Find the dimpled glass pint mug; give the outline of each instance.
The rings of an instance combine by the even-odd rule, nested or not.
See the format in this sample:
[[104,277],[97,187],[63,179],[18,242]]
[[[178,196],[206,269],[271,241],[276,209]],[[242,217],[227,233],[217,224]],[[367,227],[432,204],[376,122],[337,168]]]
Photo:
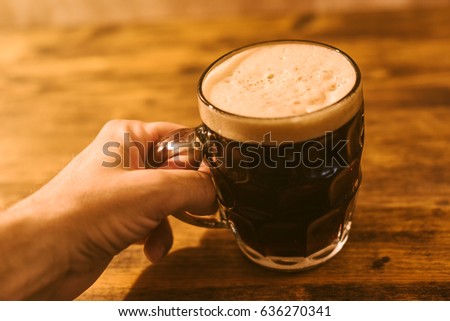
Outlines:
[[209,165],[218,196],[219,210],[216,215],[207,217],[184,213],[174,215],[191,224],[209,227],[230,227],[242,252],[251,260],[265,267],[280,270],[302,270],[314,267],[328,260],[339,252],[347,240],[355,207],[355,200],[361,181],[361,158],[364,140],[364,107],[360,72],[354,61],[342,51],[324,44],[305,41],[285,40],[254,44],[233,51],[216,60],[200,78],[198,89],[199,108],[202,124],[196,128],[179,130],[158,143],[158,152],[168,158],[180,153],[184,149]]

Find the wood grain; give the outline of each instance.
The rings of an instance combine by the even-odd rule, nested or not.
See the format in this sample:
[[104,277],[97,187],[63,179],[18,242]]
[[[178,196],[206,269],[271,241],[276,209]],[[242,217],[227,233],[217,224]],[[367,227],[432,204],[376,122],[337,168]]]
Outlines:
[[117,256],[99,280],[78,299],[88,300],[450,300],[450,155],[449,151],[450,127],[450,41],[449,8],[435,10],[326,14],[317,13],[262,16],[218,19],[214,21],[178,20],[145,24],[92,26],[61,29],[46,28],[23,31],[0,31],[0,145],[3,151],[0,160],[0,207],[5,207],[36,189],[56,173],[91,140],[105,122],[113,118],[174,121],[191,126],[199,123],[195,94],[197,79],[210,62],[227,51],[255,41],[284,38],[300,38],[325,42],[343,49],[357,61],[362,71],[366,106],[366,144],[363,160],[363,183],[349,242],[340,254],[322,267],[305,273],[287,274],[265,270],[249,262],[239,251],[230,231],[201,229],[171,219],[175,236],[175,244],[169,256],[157,265],[148,264],[139,245],[132,246]]
[[218,0],[126,0],[66,0],[62,1],[46,0],[0,0],[0,27],[24,28],[40,26],[82,26],[100,24],[118,24],[158,22],[180,18],[191,19],[213,20],[218,18],[237,17],[244,19],[250,16],[261,15],[281,15],[293,12],[309,13],[369,11],[376,10],[399,10],[407,8],[428,8],[445,6],[450,4],[450,0],[377,0],[373,1],[343,0],[338,1],[330,0],[265,0],[256,2],[252,0],[230,0],[226,1]]

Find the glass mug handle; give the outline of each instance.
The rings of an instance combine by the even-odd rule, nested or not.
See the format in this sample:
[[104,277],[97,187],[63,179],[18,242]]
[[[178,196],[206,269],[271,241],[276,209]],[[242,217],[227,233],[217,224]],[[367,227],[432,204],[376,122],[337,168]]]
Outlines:
[[[186,157],[186,160],[175,159],[174,162],[182,168],[197,169],[200,165],[203,159],[203,144],[199,139],[199,135],[203,130],[203,125],[193,128],[181,128],[170,133],[166,136],[155,142],[151,151],[152,155],[148,155],[148,159],[147,163],[150,168],[157,168],[163,165],[170,159],[181,156]],[[209,228],[228,228],[225,218],[222,218],[219,211],[211,215],[196,215],[183,210],[172,214],[176,218],[192,225]]]

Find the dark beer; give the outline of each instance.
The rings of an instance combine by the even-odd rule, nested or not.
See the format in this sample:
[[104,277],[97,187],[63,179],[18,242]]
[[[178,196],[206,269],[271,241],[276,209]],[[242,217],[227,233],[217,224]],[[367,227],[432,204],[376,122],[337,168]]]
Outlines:
[[232,228],[241,249],[248,257],[259,264],[276,269],[299,270],[314,267],[334,256],[346,242],[351,225],[356,195],[361,182],[361,168],[360,163],[364,140],[364,107],[359,69],[350,57],[335,48],[322,44],[300,41],[275,41],[245,47],[224,56],[211,65],[201,78],[199,84],[199,109],[203,125],[197,129],[197,137],[202,142],[204,156],[210,166],[218,196],[222,218]]
[[361,180],[360,160],[363,146],[364,134],[364,114],[362,104],[358,111],[346,124],[335,130],[318,137],[301,142],[274,142],[270,144],[234,141],[223,137],[204,125],[198,136],[203,140],[205,156],[210,165],[222,210],[247,255],[252,256],[256,260],[260,257],[271,257],[289,264],[289,258],[304,258],[312,255],[325,256],[335,248],[339,242],[344,242],[347,237],[355,204],[355,199]]

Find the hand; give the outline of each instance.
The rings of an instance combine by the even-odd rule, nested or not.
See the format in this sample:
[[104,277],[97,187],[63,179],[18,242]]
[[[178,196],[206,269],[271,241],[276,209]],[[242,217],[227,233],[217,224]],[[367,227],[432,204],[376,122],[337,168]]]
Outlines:
[[[141,166],[153,142],[182,126],[169,123],[146,123],[135,121],[111,121],[105,125],[93,142],[77,156],[55,177],[37,192],[0,214],[0,262],[0,283],[3,289],[0,298],[9,299],[73,299],[89,287],[100,275],[115,255],[133,243],[143,241],[145,254],[152,262],[156,262],[166,254],[172,245],[172,233],[166,217],[170,214],[182,210],[203,214],[213,213],[216,205],[214,188],[207,168],[202,166],[197,170],[183,170],[170,163],[163,169],[146,169]],[[110,142],[121,142],[120,148],[112,149],[120,162],[118,166],[108,167],[112,159],[104,153],[105,144]],[[122,142],[126,133],[132,141],[141,143],[144,148],[131,147],[129,155],[125,154]],[[129,156],[129,161],[123,156]]]

